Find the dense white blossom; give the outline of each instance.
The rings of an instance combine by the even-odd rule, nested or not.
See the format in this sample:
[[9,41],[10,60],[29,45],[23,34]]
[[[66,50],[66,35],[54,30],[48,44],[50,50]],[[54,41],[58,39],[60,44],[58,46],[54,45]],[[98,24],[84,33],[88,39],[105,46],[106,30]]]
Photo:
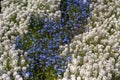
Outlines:
[[[116,80],[120,79],[120,12],[120,4],[119,6],[120,2],[119,0],[99,0],[96,2],[93,0],[92,1],[91,7],[92,11],[92,17],[90,18],[88,18],[89,23],[87,26],[89,30],[86,32],[82,34],[80,34],[74,37],[73,41],[70,44],[69,50],[68,51],[68,46],[60,46],[61,49],[63,49],[63,51],[61,54],[61,55],[66,56],[67,52],[69,54],[73,53],[74,55],[73,57],[71,54],[72,60],[67,67],[66,71],[62,80],[84,80]],[[67,78],[66,76],[67,74]],[[75,53],[77,54],[74,54]],[[76,65],[78,66],[75,66]],[[75,70],[76,69],[78,70]],[[76,76],[73,76],[74,75]]]

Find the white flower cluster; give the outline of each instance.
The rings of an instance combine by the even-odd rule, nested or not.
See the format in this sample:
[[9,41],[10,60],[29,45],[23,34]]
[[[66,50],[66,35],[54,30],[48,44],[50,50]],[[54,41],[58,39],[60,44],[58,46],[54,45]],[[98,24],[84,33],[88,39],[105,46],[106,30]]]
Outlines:
[[89,29],[89,31],[82,34],[76,35],[71,44],[68,46],[62,46],[60,47],[64,49],[63,51],[61,54],[61,55],[66,56],[66,54],[71,54],[72,60],[68,65],[66,71],[62,80],[120,80],[120,4],[120,0],[99,0],[96,2],[92,2],[91,7],[92,8],[93,8],[92,12],[92,16],[93,17],[89,18],[90,22],[91,23],[87,25]]
[[[26,61],[26,54],[28,53],[21,51],[23,50],[16,50],[15,47],[16,47],[15,42],[16,36],[20,35],[21,36],[22,36],[28,32],[28,28],[30,16],[32,14],[38,14],[41,18],[44,13],[51,14],[51,15],[54,14],[53,18],[55,15],[59,17],[60,11],[57,10],[60,0],[57,1],[53,0],[3,0],[1,3],[2,9],[2,13],[0,15],[0,80],[21,80],[25,79],[21,74],[21,72],[25,72],[27,68],[29,65],[25,63]],[[29,76],[28,74],[27,77]],[[48,14],[47,16],[49,16]]]

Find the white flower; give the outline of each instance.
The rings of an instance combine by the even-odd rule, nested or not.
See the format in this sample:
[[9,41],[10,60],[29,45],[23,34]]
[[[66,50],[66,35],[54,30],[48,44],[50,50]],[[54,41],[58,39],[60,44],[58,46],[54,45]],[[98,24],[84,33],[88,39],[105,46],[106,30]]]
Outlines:
[[115,63],[115,59],[111,57],[110,57],[109,61],[111,65],[114,65]]
[[6,56],[7,56],[7,52],[3,52],[3,55]]
[[98,68],[99,68],[97,63],[94,63],[93,65],[93,69],[98,70]]
[[77,66],[79,62],[76,58],[73,58],[72,60],[72,64],[76,65]]
[[112,79],[112,75],[113,74],[109,73],[107,75],[109,79]]
[[81,80],[81,77],[79,76],[78,75],[77,80]]
[[3,70],[4,66],[0,65],[0,71]]
[[82,1],[85,3],[88,1],[84,0]]
[[7,80],[11,80],[10,76],[9,76],[5,79]]
[[98,75],[105,76],[106,73],[105,70],[101,69],[99,73],[100,74]]
[[23,58],[21,61],[22,66],[25,62],[25,60]]
[[115,64],[116,68],[119,68],[120,64],[120,62],[119,62]]
[[95,42],[97,42],[99,38],[98,36],[95,36],[94,39]]
[[2,77],[0,75],[0,80],[2,80]]
[[83,59],[83,57],[78,55],[77,58],[78,61],[81,61],[79,60]]
[[64,73],[65,78],[68,78],[69,76],[69,71]]
[[23,80],[23,78],[19,78],[18,80]]
[[106,46],[105,50],[108,51],[110,50],[110,46]]
[[14,71],[16,71],[20,70],[20,67],[16,66],[14,66]]
[[6,66],[7,65],[7,61],[6,58],[3,62],[3,66]]
[[14,52],[11,57],[13,59],[18,60],[19,56],[18,58],[18,53]]
[[69,80],[67,78],[63,78],[62,80]]
[[23,68],[22,66],[22,71],[26,71],[27,67],[25,65]]
[[25,76],[25,78],[29,78],[30,74],[29,76],[29,73],[26,73]]
[[9,71],[7,73],[8,75],[12,75],[10,74],[13,72]]
[[13,66],[16,66],[18,64],[18,60],[13,60],[12,63]]
[[13,71],[13,76],[15,76],[19,74],[15,71],[14,73]]
[[17,74],[15,77],[15,79],[19,80],[17,79],[21,78],[20,75]]
[[2,79],[6,79],[8,75],[6,74],[2,74]]
[[105,76],[103,76],[102,80],[107,80],[109,79]]
[[76,79],[75,75],[71,75],[71,80],[76,80]]
[[4,58],[2,55],[0,58],[0,62],[1,62],[5,59]]
[[49,17],[53,17],[55,15],[53,13],[49,13]]
[[73,65],[72,65],[70,66],[69,66],[71,74],[72,73],[78,72],[77,71],[77,66]]

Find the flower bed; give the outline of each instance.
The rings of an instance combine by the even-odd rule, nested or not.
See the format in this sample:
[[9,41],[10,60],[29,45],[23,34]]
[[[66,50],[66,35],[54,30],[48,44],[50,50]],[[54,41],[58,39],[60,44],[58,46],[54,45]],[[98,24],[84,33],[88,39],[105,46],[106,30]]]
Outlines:
[[120,78],[120,38],[119,40],[120,34],[120,19],[119,21],[120,11],[119,0],[97,0],[99,1],[93,0],[21,0],[23,1],[17,0],[4,0],[0,3],[2,7],[0,17],[0,80],[119,80]]

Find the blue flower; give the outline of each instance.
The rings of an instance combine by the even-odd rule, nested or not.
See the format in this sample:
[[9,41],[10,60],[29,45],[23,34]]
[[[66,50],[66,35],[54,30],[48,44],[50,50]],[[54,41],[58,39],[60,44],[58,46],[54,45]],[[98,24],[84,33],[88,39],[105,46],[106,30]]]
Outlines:
[[63,61],[60,63],[65,64],[65,61],[61,60]]
[[71,61],[71,57],[68,57],[66,58],[68,62]]
[[64,18],[61,19],[63,23],[65,20]]
[[54,70],[57,70],[58,69],[58,65],[56,63],[54,66]]
[[35,50],[37,51],[41,51],[41,48],[40,47]]
[[32,69],[34,68],[34,64],[31,63],[30,66],[31,70]]
[[44,60],[46,57],[46,55],[42,54],[40,54],[40,59]]
[[74,0],[75,4],[76,3],[80,2],[78,0]]
[[51,49],[52,47],[52,45],[48,45],[48,48]]
[[52,64],[53,64],[57,61],[56,60],[54,57],[52,60]]
[[70,10],[70,6],[67,6],[67,10]]
[[44,29],[46,29],[48,26],[49,25],[44,25]]
[[22,73],[22,74],[24,77],[28,75],[28,77],[32,77],[31,78],[33,77],[32,73],[28,70],[27,71]]
[[18,35],[16,38],[16,41],[20,41],[21,39],[20,35],[19,37]]
[[38,30],[38,33],[41,33],[41,30]]
[[43,53],[47,53],[47,52],[46,48],[43,48],[41,52]]
[[59,71],[58,70],[57,75],[60,75],[61,73],[61,71]]
[[39,18],[38,23],[39,26],[41,22],[41,21]]
[[49,49],[48,52],[52,54],[55,52],[51,49]]
[[46,61],[48,62],[45,62],[47,67],[51,65],[50,62]]
[[67,42],[68,44],[69,40],[69,39],[65,37],[63,41],[63,42]]

